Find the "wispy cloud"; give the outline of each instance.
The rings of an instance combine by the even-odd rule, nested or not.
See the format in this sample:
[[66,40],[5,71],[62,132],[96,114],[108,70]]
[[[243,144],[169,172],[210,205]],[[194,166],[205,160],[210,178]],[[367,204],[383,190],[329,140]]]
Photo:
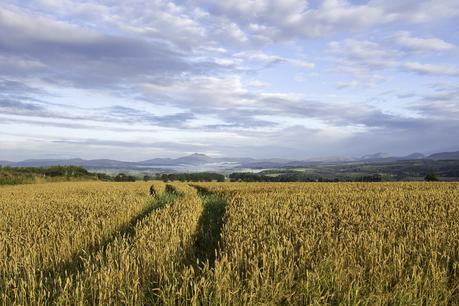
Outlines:
[[410,71],[412,71],[416,73],[428,75],[431,74],[435,75],[435,74],[456,76],[459,75],[459,69],[456,65],[450,64],[426,64],[415,62],[409,62],[404,64],[403,63],[402,67]]
[[400,32],[395,35],[395,39],[396,43],[405,48],[411,50],[420,52],[429,51],[446,51],[454,49],[456,46],[441,39],[433,37],[425,38],[416,37],[412,36],[410,32]]

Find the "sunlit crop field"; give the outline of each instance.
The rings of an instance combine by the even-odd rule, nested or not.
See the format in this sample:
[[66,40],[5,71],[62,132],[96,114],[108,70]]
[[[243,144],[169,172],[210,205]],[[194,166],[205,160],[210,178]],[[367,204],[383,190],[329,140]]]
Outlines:
[[0,297],[2,305],[157,305],[200,304],[209,305],[288,305],[353,305],[358,304],[369,305],[459,305],[459,183],[198,183],[192,184],[151,182],[131,183],[73,182],[0,187]]

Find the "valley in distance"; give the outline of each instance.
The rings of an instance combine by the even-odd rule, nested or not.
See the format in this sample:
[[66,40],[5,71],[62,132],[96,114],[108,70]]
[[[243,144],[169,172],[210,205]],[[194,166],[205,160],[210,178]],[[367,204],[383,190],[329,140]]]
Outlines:
[[[315,158],[304,160],[292,160],[275,158],[269,159],[211,157],[204,154],[196,153],[178,158],[158,158],[136,162],[130,162],[107,159],[86,160],[77,158],[73,159],[33,159],[16,162],[6,161],[0,161],[0,180],[8,177],[26,175],[29,168],[43,168],[59,166],[69,166],[82,167],[99,179],[108,180],[145,180],[153,179],[193,181],[209,181],[216,180],[281,182],[310,181],[412,181],[430,180],[459,181],[459,151],[435,153],[427,156],[420,153],[415,153],[405,156],[392,156],[388,154],[380,153],[365,155],[359,158],[343,158],[339,157]],[[54,173],[53,177],[58,177],[60,173]]]

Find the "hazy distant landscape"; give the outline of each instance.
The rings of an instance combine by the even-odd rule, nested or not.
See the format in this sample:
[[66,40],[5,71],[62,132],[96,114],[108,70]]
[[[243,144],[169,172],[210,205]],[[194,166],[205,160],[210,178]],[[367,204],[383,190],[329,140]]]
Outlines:
[[[434,174],[441,179],[449,181],[459,180],[459,151],[437,153],[426,156],[419,153],[415,153],[405,156],[398,157],[380,153],[363,156],[359,158],[330,158],[319,160],[256,159],[252,158],[215,158],[198,153],[174,159],[170,158],[158,158],[136,162],[126,162],[114,160],[87,160],[79,159],[57,160],[28,160],[17,162],[0,161],[0,165],[12,167],[47,167],[60,165],[65,166],[80,166],[94,172],[101,172],[113,175],[123,172],[141,178],[146,175],[157,177],[162,174],[173,173],[187,173],[214,172],[229,176],[233,173],[251,172],[257,174],[249,179],[253,181],[265,181],[273,177],[278,177],[282,181],[315,181],[319,180],[340,181],[370,180],[372,176],[377,176],[381,181],[422,180],[429,174]],[[232,176],[236,179],[243,179],[243,177]]]

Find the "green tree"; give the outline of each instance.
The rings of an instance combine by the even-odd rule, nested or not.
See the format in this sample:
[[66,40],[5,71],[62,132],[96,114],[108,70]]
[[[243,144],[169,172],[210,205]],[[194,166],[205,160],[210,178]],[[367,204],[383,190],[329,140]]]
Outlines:
[[435,173],[430,173],[426,175],[424,179],[426,181],[439,181],[439,179]]

